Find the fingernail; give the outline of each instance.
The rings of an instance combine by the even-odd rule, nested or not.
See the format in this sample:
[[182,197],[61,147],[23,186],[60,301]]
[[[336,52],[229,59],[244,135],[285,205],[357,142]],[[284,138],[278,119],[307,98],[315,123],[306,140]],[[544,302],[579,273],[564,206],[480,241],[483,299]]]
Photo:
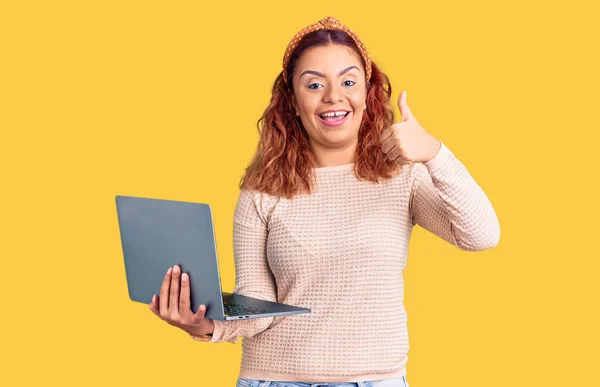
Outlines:
[[186,277],[188,276],[187,273],[183,273],[182,275],[182,279],[183,281],[187,281],[188,278]]
[[201,311],[204,311],[205,310],[205,306],[203,305],[200,306]]
[[176,273],[180,272],[179,271],[179,267],[176,265],[175,264],[173,271]]
[[153,294],[152,301],[150,302],[154,303],[156,296],[157,295]]
[[167,274],[171,274],[172,268],[171,266],[167,271]]

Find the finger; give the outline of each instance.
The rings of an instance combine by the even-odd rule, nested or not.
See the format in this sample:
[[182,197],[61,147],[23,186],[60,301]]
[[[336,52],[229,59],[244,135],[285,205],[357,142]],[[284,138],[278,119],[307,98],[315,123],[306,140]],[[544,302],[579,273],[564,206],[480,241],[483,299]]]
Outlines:
[[169,301],[169,295],[171,279],[172,268],[170,267],[167,272],[164,278],[163,283],[160,290],[160,300],[159,304],[160,308],[159,309],[162,316],[166,315],[168,311]]
[[149,308],[153,313],[159,317],[161,317],[160,314],[159,308],[158,307],[157,296],[154,294],[150,303],[149,304]]
[[381,134],[379,139],[382,144],[386,141],[391,137],[392,137],[395,132],[395,126],[393,125],[389,127]]
[[395,164],[403,166],[405,165],[409,165],[413,164],[413,162],[406,159],[402,156],[400,156],[394,160]]
[[399,147],[395,147],[388,153],[387,154],[387,158],[392,161],[395,161],[398,157],[402,156],[402,152],[400,148]]
[[402,146],[401,145],[400,140],[393,136],[383,142],[381,146],[382,150],[385,154],[388,154],[393,148]]
[[398,104],[400,111],[402,115],[402,121],[406,121],[414,118],[407,104],[406,99],[406,91],[403,91],[400,95],[398,100]]
[[190,298],[190,286],[189,275],[186,273],[182,273],[181,280],[181,289],[179,301],[179,312],[180,316],[184,317],[188,317],[191,315]]
[[204,319],[206,311],[206,308],[204,304],[201,304],[198,309],[196,313],[194,314],[192,319],[193,319],[194,324],[196,324],[200,323]]
[[179,284],[181,271],[178,265],[174,265],[171,278],[171,283],[169,305],[169,311],[178,313],[179,309],[179,302],[180,282]]

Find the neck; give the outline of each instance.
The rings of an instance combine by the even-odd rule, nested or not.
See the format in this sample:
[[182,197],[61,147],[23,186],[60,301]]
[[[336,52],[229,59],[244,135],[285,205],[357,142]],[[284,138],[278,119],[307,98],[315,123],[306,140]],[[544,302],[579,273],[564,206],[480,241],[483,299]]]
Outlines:
[[313,150],[315,157],[315,167],[319,168],[349,164],[353,163],[355,160],[355,154],[357,143],[355,142],[346,147],[334,149],[328,148],[324,148],[318,145],[313,144]]

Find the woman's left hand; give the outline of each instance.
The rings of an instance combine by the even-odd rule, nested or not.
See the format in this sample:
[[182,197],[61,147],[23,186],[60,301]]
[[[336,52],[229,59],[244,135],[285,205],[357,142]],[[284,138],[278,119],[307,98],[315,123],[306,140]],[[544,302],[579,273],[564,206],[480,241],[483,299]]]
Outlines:
[[426,131],[413,116],[406,102],[406,93],[404,90],[400,95],[398,101],[399,108],[402,115],[402,121],[392,125],[385,130],[380,137],[383,152],[387,154],[387,158],[399,165],[405,165],[419,162],[421,163],[428,162],[436,156],[441,146],[441,141],[437,139]]

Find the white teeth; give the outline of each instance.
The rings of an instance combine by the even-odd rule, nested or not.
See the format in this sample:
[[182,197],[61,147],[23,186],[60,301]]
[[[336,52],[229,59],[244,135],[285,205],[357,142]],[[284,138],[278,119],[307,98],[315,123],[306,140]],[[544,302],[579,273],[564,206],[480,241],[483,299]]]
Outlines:
[[321,115],[321,116],[326,117],[343,116],[344,116],[348,113],[346,112],[330,112],[322,114]]

